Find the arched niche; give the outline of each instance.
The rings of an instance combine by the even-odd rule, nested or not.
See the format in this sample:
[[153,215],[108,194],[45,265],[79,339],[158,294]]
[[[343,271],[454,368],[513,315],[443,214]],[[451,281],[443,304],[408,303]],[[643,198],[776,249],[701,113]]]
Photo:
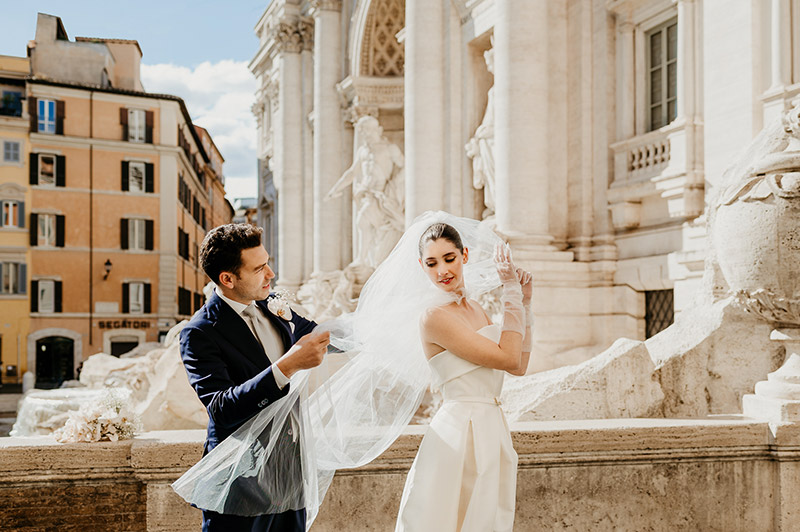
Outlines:
[[402,77],[404,72],[404,46],[398,42],[396,36],[405,26],[405,0],[360,0],[355,8],[352,19],[349,55],[351,68],[350,77]]

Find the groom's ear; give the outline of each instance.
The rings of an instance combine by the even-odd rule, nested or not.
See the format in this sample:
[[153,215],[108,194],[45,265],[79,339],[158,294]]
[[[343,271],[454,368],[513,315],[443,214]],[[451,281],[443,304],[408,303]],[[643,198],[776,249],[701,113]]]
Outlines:
[[233,281],[233,273],[223,271],[219,275],[219,284],[227,288],[232,289],[234,284]]

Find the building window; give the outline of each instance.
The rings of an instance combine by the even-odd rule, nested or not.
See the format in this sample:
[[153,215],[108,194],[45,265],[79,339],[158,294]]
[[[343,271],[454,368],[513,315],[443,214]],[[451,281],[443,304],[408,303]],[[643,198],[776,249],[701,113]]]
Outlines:
[[60,155],[36,153],[30,153],[30,185],[36,185],[65,187],[66,183],[65,175],[66,173],[66,160],[65,156]]
[[178,246],[179,256],[189,261],[189,234],[185,232],[179,228],[178,239]]
[[26,282],[25,278],[26,272],[26,266],[24,263],[8,262],[4,262],[0,264],[0,293],[5,294],[25,294],[26,290]]
[[34,282],[36,286],[36,290],[34,299],[37,305],[35,312],[48,313],[61,312],[61,282],[52,280],[39,280]]
[[178,294],[179,314],[184,315],[191,315],[192,311],[192,292],[181,287],[178,288]]
[[146,233],[145,220],[139,219],[131,219],[128,224],[129,234],[128,232],[129,249],[136,250],[145,250],[145,239]]
[[30,217],[30,246],[49,246],[64,247],[65,243],[65,216],[61,215],[52,214],[32,213]]
[[151,284],[142,282],[133,282],[131,283],[123,283],[122,313],[151,313]]
[[38,185],[47,185],[51,186],[55,185],[57,159],[55,155],[39,154],[38,157]]
[[122,179],[121,188],[123,191],[144,192],[150,193],[154,192],[154,165],[151,163],[122,161]]
[[56,132],[56,102],[53,100],[40,99],[38,102],[38,132],[42,133],[55,134]]
[[658,129],[670,123],[677,115],[677,18],[674,18],[655,28],[647,33],[648,85],[649,130]]
[[0,115],[13,116],[19,117],[22,116],[22,101],[21,103],[22,93],[18,91],[2,91],[2,99],[0,102]]
[[671,289],[667,290],[645,291],[645,301],[646,305],[645,316],[646,338],[649,338],[665,329],[674,322],[674,291]]
[[121,219],[121,225],[120,240],[122,249],[141,250],[153,250],[154,246],[153,240],[154,236],[154,223],[152,220],[140,219]]
[[129,165],[129,181],[128,183],[130,191],[139,192],[144,192],[145,176],[145,165],[141,162],[131,162]]
[[0,212],[0,227],[24,227],[24,202],[13,200],[3,200],[0,204],[2,208]]
[[20,163],[20,142],[16,141],[3,141],[3,161],[9,163]]
[[128,141],[143,143],[146,141],[146,134],[145,111],[137,109],[128,109]]
[[37,246],[55,246],[56,242],[56,216],[52,214],[37,214],[38,235]]

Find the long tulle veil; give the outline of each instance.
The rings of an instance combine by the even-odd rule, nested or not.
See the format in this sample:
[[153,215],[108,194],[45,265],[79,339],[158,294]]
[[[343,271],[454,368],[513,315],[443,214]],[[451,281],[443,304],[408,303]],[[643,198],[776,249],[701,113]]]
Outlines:
[[418,262],[418,240],[431,224],[444,221],[457,229],[470,253],[464,273],[468,297],[474,297],[501,285],[493,263],[494,246],[502,240],[485,224],[439,211],[422,213],[408,228],[386,260],[380,264],[364,286],[355,311],[318,326],[331,332],[331,344],[338,353],[329,353],[320,367],[293,375],[288,396],[268,406],[221,443],[172,485],[178,494],[197,507],[221,513],[250,516],[306,508],[308,527],[313,523],[336,469],[357,468],[377,458],[394,442],[411,420],[431,379],[419,337],[419,318],[425,308],[453,300],[428,280]]

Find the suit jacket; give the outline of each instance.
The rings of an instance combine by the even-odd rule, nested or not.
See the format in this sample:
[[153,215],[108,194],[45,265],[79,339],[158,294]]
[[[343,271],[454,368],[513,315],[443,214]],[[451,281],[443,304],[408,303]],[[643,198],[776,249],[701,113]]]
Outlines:
[[[279,390],[272,373],[271,364],[261,345],[242,318],[226,303],[215,292],[180,333],[181,356],[191,384],[207,409],[209,419],[204,454],[208,452],[266,406],[288,394],[290,384]],[[267,299],[256,303],[280,333],[286,351],[302,336],[312,331],[316,324],[294,313],[289,321],[276,316],[267,309],[267,304],[273,293]],[[277,525],[275,515],[267,519],[237,518],[237,530],[266,530]],[[231,517],[204,511],[204,530],[225,529],[233,524],[225,521]],[[300,523],[301,513],[304,531],[304,511],[289,518]],[[269,353],[275,360],[284,353]],[[265,522],[265,528],[255,522]],[[288,530],[284,525],[278,529]],[[247,524],[238,521],[249,520]]]
[[[182,358],[191,384],[208,411],[209,419],[205,451],[209,451],[267,405],[285,396],[289,390],[289,384],[281,390],[277,386],[266,353],[245,322],[230,306],[214,293],[180,333]],[[312,331],[317,324],[293,313],[290,321],[294,324],[293,331],[288,321],[278,317],[267,310],[267,301],[275,295],[271,294],[267,299],[256,303],[281,334],[285,352],[302,336]],[[284,353],[271,354],[275,360]]]

